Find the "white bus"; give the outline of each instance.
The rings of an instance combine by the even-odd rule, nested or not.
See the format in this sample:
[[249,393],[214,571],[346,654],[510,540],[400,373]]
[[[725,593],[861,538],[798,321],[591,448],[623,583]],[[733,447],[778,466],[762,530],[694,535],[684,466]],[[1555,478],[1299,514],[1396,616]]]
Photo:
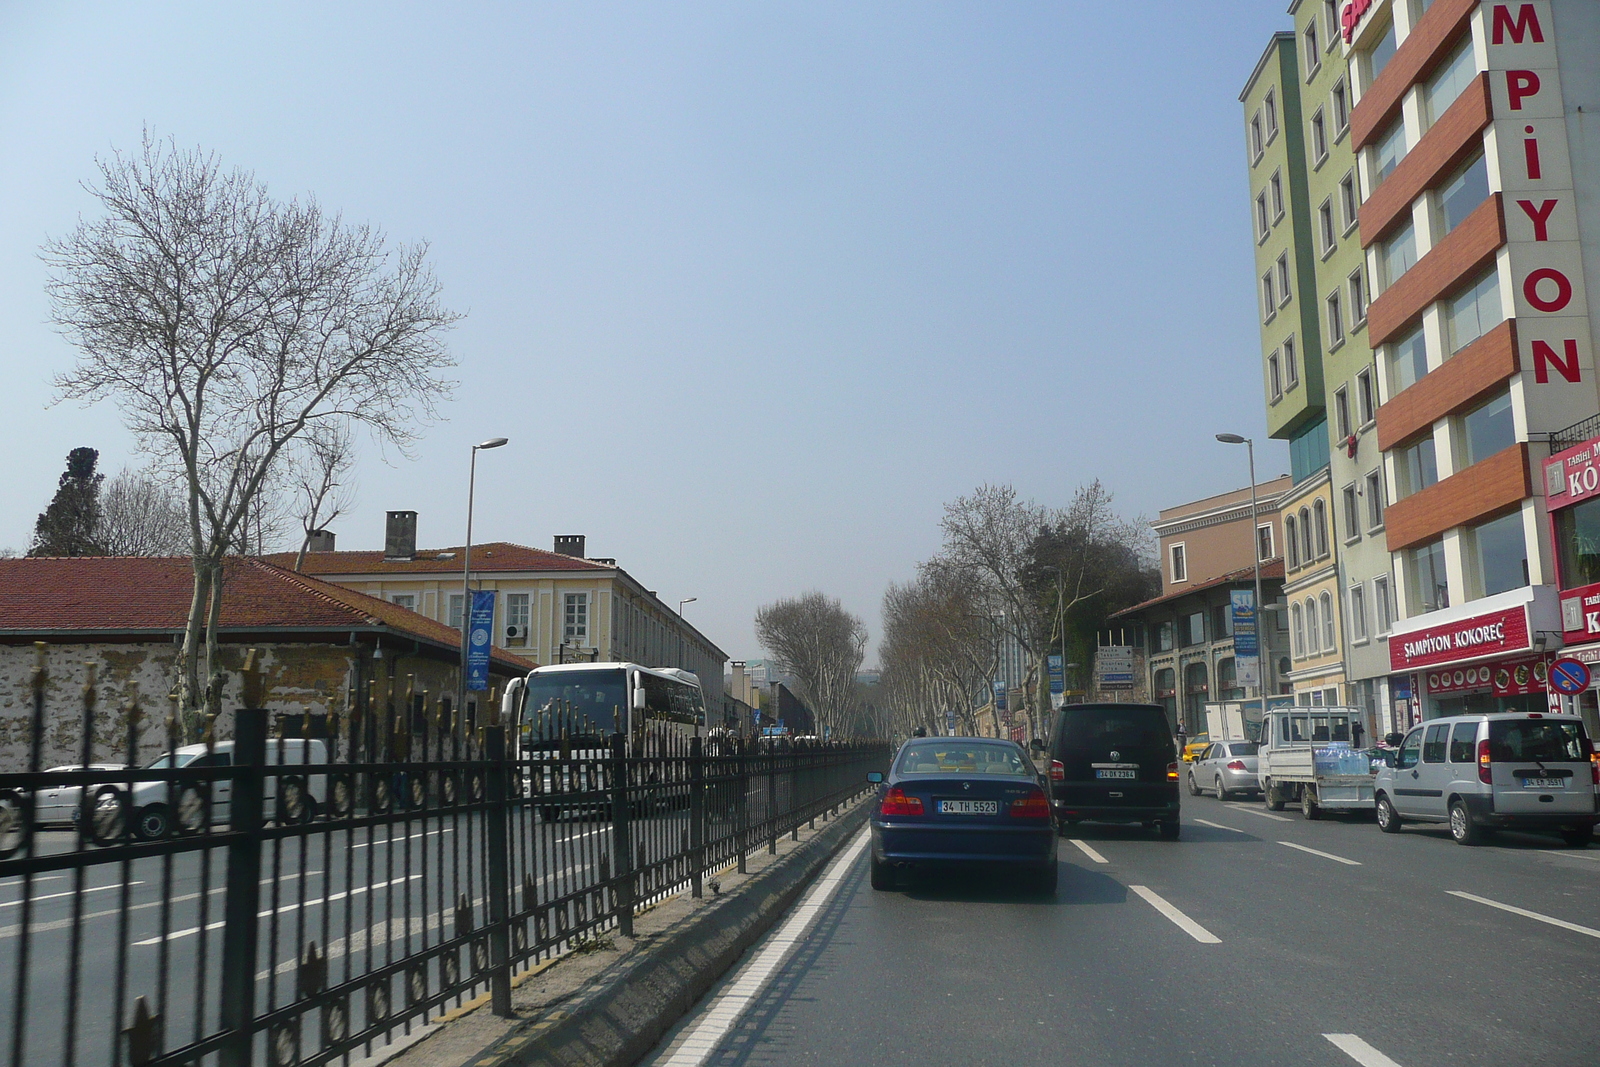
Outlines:
[[641,754],[666,738],[704,736],[708,719],[699,680],[690,672],[674,668],[648,668],[628,661],[545,666],[534,670],[526,677],[511,681],[502,701],[502,722],[515,727],[520,749],[524,754],[547,750],[565,741],[574,749],[587,750],[608,746],[610,735],[621,732],[629,736],[630,751]]

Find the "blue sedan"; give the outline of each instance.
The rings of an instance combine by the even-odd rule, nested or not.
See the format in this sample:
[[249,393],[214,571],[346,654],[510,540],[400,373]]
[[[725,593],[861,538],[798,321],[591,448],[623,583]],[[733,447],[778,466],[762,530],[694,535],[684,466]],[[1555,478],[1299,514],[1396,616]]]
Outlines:
[[1023,749],[1011,741],[970,738],[916,738],[902,745],[887,777],[876,772],[868,777],[880,787],[871,822],[871,886],[877,890],[893,889],[897,870],[951,866],[990,867],[1025,876],[1042,891],[1053,893],[1057,885],[1056,828],[1049,801],[1036,770]]

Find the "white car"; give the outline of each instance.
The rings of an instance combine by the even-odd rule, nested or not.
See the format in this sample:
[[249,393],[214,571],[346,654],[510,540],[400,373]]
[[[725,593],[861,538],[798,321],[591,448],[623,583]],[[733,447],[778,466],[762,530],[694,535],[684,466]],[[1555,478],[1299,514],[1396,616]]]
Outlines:
[[[231,815],[231,778],[221,778],[208,782],[185,778],[176,782],[150,781],[135,783],[130,797],[119,786],[104,786],[96,793],[93,834],[100,841],[121,837],[121,817],[131,816],[134,836],[150,841],[174,833],[194,833],[209,824],[226,823]],[[264,817],[280,822],[304,822],[312,819],[327,797],[327,746],[322,739],[272,739],[267,742],[267,765],[290,768],[305,764],[305,774],[281,773],[266,776]],[[234,741],[218,741],[209,749],[204,744],[184,746],[153,761],[145,770],[161,770],[172,767],[188,770],[231,766]]]
[[[39,826],[75,823],[78,814],[83,787],[75,785],[39,789],[34,796],[33,822]],[[127,769],[125,764],[104,763],[90,765],[86,768],[81,765],[70,765],[47,768],[48,772],[75,772],[87,769],[94,771],[119,771]]]

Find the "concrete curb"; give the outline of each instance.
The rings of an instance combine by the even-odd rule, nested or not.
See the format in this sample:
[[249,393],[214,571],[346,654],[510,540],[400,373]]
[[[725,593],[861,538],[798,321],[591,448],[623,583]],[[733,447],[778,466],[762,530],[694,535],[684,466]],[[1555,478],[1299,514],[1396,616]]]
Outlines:
[[657,1042],[796,901],[807,885],[864,824],[870,805],[858,802],[826,828],[755,875],[726,898],[683,919],[664,930],[651,941],[590,980],[562,1005],[525,1021],[468,1061],[469,1067],[629,1067],[648,1052]]

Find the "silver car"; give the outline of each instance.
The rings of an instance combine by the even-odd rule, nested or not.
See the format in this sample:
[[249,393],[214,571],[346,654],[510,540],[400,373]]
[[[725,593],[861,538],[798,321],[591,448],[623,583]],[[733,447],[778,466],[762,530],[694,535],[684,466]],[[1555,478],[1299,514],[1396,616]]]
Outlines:
[[1246,741],[1220,741],[1209,744],[1188,766],[1188,785],[1191,795],[1199,795],[1204,791],[1214,791],[1219,799],[1225,800],[1235,794],[1259,794],[1261,790],[1257,775],[1258,770],[1257,743]]
[[[33,820],[38,825],[69,824],[74,822],[79,810],[83,786],[72,785],[41,789],[35,793]],[[127,769],[125,764],[102,763],[89,765],[88,770],[99,771],[119,771]],[[73,772],[85,770],[82,765],[67,765],[48,768],[48,772]],[[98,791],[99,785],[92,788]]]

